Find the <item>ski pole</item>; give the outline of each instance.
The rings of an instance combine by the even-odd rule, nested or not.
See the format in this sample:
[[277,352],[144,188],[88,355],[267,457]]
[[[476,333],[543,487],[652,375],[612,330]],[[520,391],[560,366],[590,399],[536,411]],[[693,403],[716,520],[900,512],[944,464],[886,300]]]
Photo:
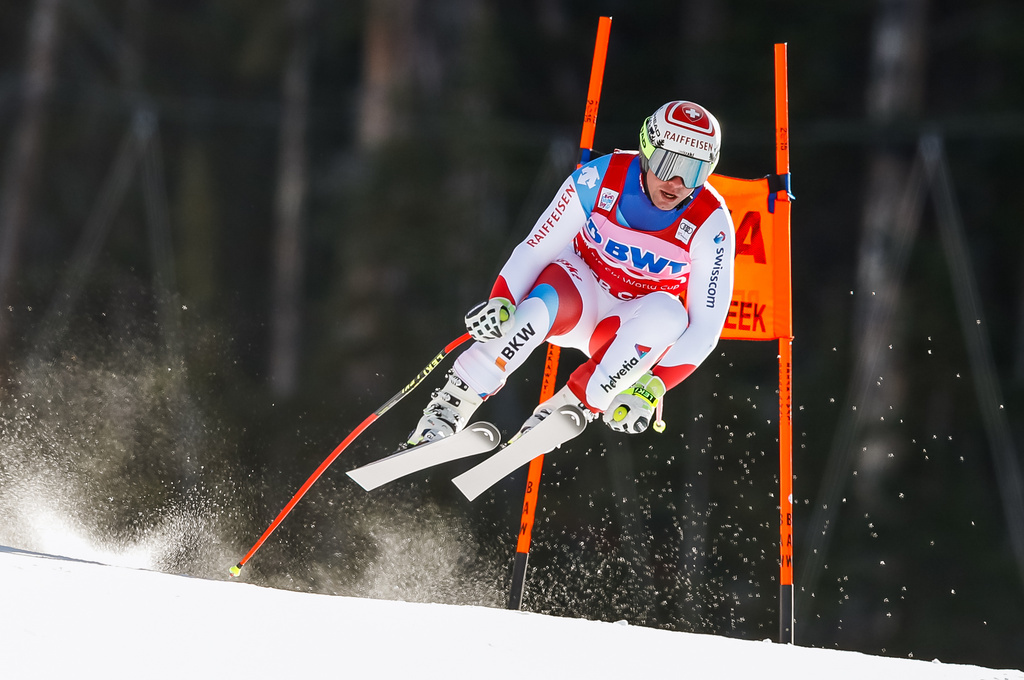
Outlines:
[[[526,574],[544,456],[540,455],[533,459],[528,468],[527,479],[509,598],[508,609],[517,610],[521,608],[525,585]],[[588,90],[588,95],[580,143],[580,157],[577,169],[590,160],[590,155],[594,142],[597,116],[605,68],[612,18],[603,15],[599,20]],[[540,399],[541,404],[554,395],[560,356],[560,347],[549,343],[545,363]]]
[[369,416],[345,438],[311,475],[281,511],[243,558],[228,571],[234,576],[238,576],[242,568],[276,529],[313,484],[343,451],[372,423],[400,401],[423,381],[441,362],[452,351],[471,337],[468,332],[450,343],[432,359],[430,363],[418,373],[414,379]]

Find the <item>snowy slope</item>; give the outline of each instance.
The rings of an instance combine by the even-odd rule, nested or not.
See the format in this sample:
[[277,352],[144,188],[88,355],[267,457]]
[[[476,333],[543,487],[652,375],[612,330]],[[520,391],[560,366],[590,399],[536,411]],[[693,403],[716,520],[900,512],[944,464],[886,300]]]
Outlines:
[[906,680],[1024,679],[1024,673],[780,645],[468,606],[418,604],[299,593],[258,587],[238,582],[204,580],[0,548],[0,677],[7,678],[429,678],[672,678],[830,679],[899,678]]

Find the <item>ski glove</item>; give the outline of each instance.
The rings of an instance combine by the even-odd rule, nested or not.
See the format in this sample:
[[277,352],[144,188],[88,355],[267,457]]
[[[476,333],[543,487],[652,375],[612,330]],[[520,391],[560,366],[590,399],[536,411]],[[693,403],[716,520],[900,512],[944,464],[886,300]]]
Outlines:
[[[603,420],[612,430],[629,433],[640,433],[646,430],[655,416],[658,403],[665,393],[666,388],[662,380],[648,372],[629,388],[615,397],[608,409],[604,412]],[[655,430],[661,432],[665,425],[658,419],[655,425]]]
[[481,303],[468,312],[465,319],[467,329],[474,340],[484,342],[502,337],[514,326],[515,305],[508,298],[497,297]]

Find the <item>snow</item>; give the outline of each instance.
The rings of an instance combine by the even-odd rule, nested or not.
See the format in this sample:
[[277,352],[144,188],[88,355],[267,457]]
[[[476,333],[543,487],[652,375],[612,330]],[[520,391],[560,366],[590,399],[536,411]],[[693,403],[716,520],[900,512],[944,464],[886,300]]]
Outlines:
[[3,593],[0,626],[0,678],[270,678],[295,677],[462,678],[658,678],[821,679],[900,678],[904,680],[1024,680],[1024,672],[896,658],[668,631],[474,606],[411,603],[303,593],[260,587],[234,580],[207,580],[0,547],[0,581]]

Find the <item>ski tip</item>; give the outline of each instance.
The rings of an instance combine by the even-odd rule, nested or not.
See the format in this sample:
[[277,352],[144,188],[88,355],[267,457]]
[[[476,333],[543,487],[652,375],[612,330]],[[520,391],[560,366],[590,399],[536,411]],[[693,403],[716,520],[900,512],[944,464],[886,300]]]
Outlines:
[[486,488],[478,488],[480,485],[474,485],[470,482],[464,479],[463,480],[461,475],[452,480],[454,484],[465,497],[469,501],[474,501]]
[[366,491],[374,490],[385,482],[374,483],[364,478],[363,474],[363,468],[357,468],[347,472],[346,475]]
[[237,577],[239,576],[241,568],[243,565],[240,563],[235,566],[231,567],[229,570],[232,576]]

